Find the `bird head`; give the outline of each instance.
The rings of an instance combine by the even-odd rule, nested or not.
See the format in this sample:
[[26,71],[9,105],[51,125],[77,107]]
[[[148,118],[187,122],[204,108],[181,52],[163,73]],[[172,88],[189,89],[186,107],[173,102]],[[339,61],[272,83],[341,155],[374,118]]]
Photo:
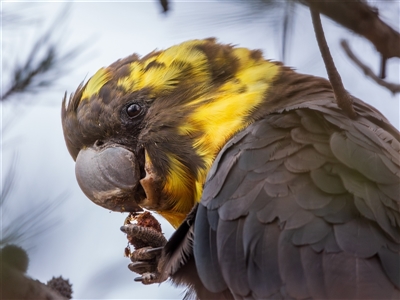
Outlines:
[[76,162],[76,177],[81,188],[88,198],[97,204],[114,211],[135,212],[143,208],[158,212],[176,228],[200,198],[207,174],[217,154],[230,138],[258,118],[258,108],[264,103],[269,90],[280,72],[281,65],[264,59],[260,51],[219,44],[213,39],[187,41],[162,51],[155,51],[143,57],[134,54],[98,71],[85,85],[81,84],[68,101],[64,98],[62,109],[62,122],[65,141],[70,154]]

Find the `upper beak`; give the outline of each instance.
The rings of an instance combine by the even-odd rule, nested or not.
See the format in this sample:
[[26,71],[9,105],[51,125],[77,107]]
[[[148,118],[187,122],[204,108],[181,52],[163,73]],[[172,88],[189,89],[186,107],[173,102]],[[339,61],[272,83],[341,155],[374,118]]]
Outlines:
[[142,211],[142,209],[138,204],[145,196],[143,189],[140,188],[140,175],[139,164],[133,152],[126,149],[117,144],[112,144],[105,147],[99,148],[95,146],[89,148],[81,149],[77,157],[75,169],[77,181],[80,187],[87,197],[97,204],[112,211],[129,212],[133,212]]

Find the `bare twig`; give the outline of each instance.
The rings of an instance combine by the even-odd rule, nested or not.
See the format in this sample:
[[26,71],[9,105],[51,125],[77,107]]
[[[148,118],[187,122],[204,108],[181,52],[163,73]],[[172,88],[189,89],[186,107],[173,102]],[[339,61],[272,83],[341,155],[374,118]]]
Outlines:
[[332,19],[343,26],[347,28],[369,40],[382,55],[384,57],[388,59],[392,57],[400,57],[400,33],[392,28],[380,19],[377,9],[368,5],[365,1],[350,1],[312,0],[297,0],[302,3],[316,10]]
[[384,80],[378,76],[367,66],[362,62],[360,60],[352,51],[347,41],[345,40],[341,40],[341,46],[349,58],[363,71],[365,75],[369,77],[373,80],[378,84],[386,88],[392,92],[394,94],[399,93],[400,91],[400,85],[398,84],[388,82]]
[[380,78],[383,79],[386,77],[386,70],[387,58],[383,56],[381,56],[381,61],[380,74]]
[[282,41],[281,58],[282,62],[286,62],[288,44],[291,36],[291,34],[293,31],[294,6],[294,2],[292,0],[288,0],[285,6],[284,11],[282,34]]
[[321,54],[324,61],[326,70],[333,90],[335,95],[338,106],[342,109],[352,118],[356,118],[356,113],[353,108],[352,103],[352,99],[350,95],[344,88],[340,75],[337,70],[334,63],[327,44],[324,34],[320,18],[319,12],[312,8],[310,10],[316,37]]
[[169,1],[167,0],[159,0],[159,2],[163,10],[163,13],[167,13],[169,10]]

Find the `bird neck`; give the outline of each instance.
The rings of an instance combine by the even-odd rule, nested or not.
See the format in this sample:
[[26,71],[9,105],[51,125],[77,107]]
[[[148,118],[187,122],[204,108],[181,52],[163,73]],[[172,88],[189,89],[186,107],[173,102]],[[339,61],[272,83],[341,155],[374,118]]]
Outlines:
[[243,57],[239,60],[240,64],[234,76],[208,93],[204,94],[185,104],[183,109],[188,111],[185,120],[178,128],[178,134],[183,138],[190,137],[193,149],[200,159],[202,163],[198,165],[195,176],[189,175],[189,168],[180,162],[178,157],[171,153],[168,155],[171,162],[171,172],[166,176],[165,191],[173,196],[174,200],[173,212],[169,211],[160,212],[175,228],[181,223],[195,203],[200,201],[206,177],[217,155],[222,148],[234,135],[254,122],[253,114],[260,106],[264,105],[268,91],[278,76],[281,68],[281,64],[259,59],[252,59],[248,50],[239,48],[233,51],[241,52],[236,54]]

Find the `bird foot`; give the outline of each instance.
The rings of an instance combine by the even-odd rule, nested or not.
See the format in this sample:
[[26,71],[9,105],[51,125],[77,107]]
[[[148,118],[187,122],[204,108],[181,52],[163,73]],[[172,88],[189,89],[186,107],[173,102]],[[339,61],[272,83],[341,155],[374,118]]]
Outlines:
[[[126,249],[126,255],[129,256],[132,262],[127,266],[130,270],[142,276],[135,278],[135,281],[140,282],[146,285],[154,283],[160,283],[166,280],[161,278],[162,277],[158,270],[158,264],[161,257],[163,248],[166,243],[166,240],[162,233],[157,231],[150,227],[145,227],[134,224],[127,224],[121,227],[121,231],[126,232],[129,243]],[[131,252],[129,244],[133,245],[137,249]]]
[[132,262],[127,266],[130,270],[141,275],[141,276],[134,279],[137,282],[141,282],[146,285],[163,282],[166,279],[161,279],[161,275],[158,270],[158,263],[160,259],[163,247],[154,248],[148,247],[144,247],[146,248],[141,248],[132,252],[130,258]]

